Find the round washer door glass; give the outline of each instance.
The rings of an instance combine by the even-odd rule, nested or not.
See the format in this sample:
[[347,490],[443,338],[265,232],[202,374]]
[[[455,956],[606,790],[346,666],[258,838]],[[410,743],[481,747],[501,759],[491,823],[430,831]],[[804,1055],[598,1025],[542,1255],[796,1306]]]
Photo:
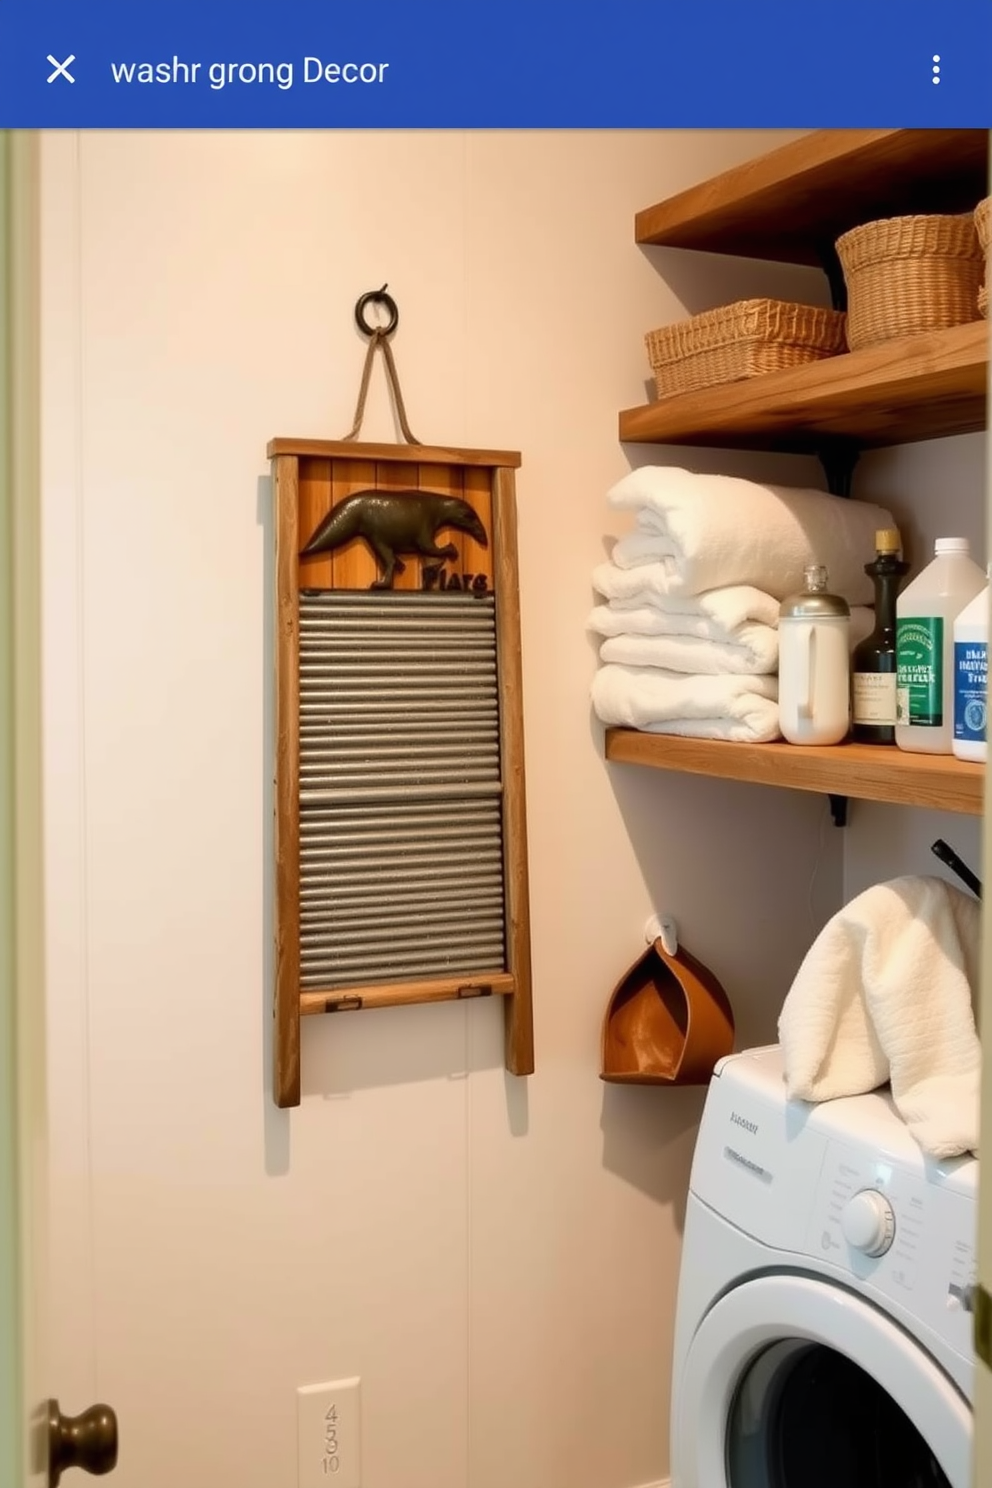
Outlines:
[[770,1488],[834,1488],[841,1483],[862,1488],[890,1488],[894,1483],[909,1488],[950,1488],[947,1477],[921,1433],[880,1384],[846,1356],[822,1344],[792,1338],[770,1345],[747,1367],[732,1406],[726,1440],[728,1480],[732,1488],[766,1485]]
[[866,1301],[824,1281],[794,1276],[763,1276],[737,1286],[709,1310],[694,1336],[677,1389],[673,1425],[673,1482],[677,1488],[835,1488],[970,1488],[972,1413],[966,1401],[929,1355],[892,1321]]

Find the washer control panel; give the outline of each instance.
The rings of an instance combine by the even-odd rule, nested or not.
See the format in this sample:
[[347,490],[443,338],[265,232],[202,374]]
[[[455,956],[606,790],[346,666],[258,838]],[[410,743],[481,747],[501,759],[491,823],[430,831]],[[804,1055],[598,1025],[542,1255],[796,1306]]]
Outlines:
[[976,1283],[977,1159],[964,1158],[938,1162],[924,1156],[886,1091],[810,1104],[786,1099],[782,1051],[775,1045],[730,1056],[719,1065],[709,1089],[692,1167],[691,1191],[728,1225],[774,1252],[808,1262],[862,1292],[910,1328],[929,1335],[960,1358],[963,1378],[973,1362],[972,1311]]
[[976,1211],[973,1168],[948,1176],[935,1165],[907,1169],[898,1162],[836,1139],[827,1142],[806,1238],[806,1252],[830,1262],[906,1308],[968,1359],[972,1356],[972,1301],[976,1278]]

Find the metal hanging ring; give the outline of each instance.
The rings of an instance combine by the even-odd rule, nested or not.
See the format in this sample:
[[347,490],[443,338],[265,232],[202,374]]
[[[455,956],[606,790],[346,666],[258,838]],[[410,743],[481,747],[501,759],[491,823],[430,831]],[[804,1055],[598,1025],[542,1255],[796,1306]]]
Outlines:
[[[366,337],[371,337],[377,333],[387,337],[392,335],[398,324],[398,308],[393,298],[386,291],[389,286],[383,285],[381,289],[365,293],[358,300],[355,307],[355,317],[358,328]],[[388,324],[382,326],[368,323],[365,317],[365,309],[368,304],[382,305],[389,314]]]

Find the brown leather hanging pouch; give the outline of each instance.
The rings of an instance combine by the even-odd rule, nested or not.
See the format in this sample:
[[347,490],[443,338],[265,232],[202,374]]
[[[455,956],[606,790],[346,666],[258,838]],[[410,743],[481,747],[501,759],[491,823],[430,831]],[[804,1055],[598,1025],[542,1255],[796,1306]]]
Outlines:
[[729,999],[714,974],[680,945],[670,954],[658,937],[622,977],[610,999],[603,1025],[601,1078],[609,1082],[638,1084],[707,1085],[717,1062],[733,1050],[735,1024]]

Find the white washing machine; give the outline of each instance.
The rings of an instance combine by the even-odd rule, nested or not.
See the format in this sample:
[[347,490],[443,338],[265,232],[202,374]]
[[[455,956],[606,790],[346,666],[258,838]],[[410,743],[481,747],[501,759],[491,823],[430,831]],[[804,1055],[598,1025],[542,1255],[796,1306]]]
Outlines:
[[970,1488],[973,1384],[972,1297],[975,1282],[977,1159],[963,1158],[939,1163],[925,1159],[884,1092],[811,1105],[786,1101],[780,1051],[773,1047],[729,1056],[719,1064],[709,1090],[692,1169],[676,1320],[672,1414],[672,1488]]

